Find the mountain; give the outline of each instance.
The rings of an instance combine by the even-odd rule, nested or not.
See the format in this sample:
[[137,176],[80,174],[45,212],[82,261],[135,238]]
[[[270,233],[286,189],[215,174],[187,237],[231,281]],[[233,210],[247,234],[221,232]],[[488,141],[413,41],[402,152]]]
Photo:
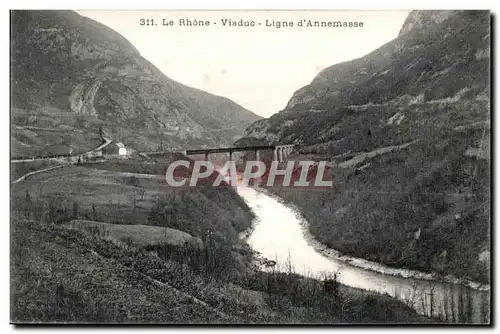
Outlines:
[[355,60],[332,66],[324,70],[307,86],[296,92],[288,103],[286,110],[320,110],[342,106],[391,103],[421,101],[426,102],[462,96],[474,96],[487,89],[489,82],[488,70],[489,66],[489,36],[485,31],[485,24],[477,24],[484,16],[484,12],[469,13],[446,11],[417,12],[410,13],[397,38],[366,56]]
[[257,121],[247,128],[245,141],[296,144],[295,159],[307,157],[332,161],[334,167],[335,189],[330,193],[286,193],[282,195],[302,208],[310,222],[310,231],[322,242],[345,253],[395,266],[455,275],[483,281],[488,281],[490,208],[490,15],[488,11],[412,11],[395,39],[363,57],[326,68],[308,85],[295,92],[284,110],[267,119]]
[[98,130],[101,125],[105,134],[139,150],[157,149],[161,146],[177,148],[228,145],[241,136],[245,128],[260,117],[224,97],[212,95],[200,90],[188,87],[170,79],[140,55],[133,45],[120,35],[106,26],[71,11],[11,11],[11,88],[12,122],[12,153],[20,155],[41,153],[66,154],[71,147],[76,151],[94,148],[99,141]]

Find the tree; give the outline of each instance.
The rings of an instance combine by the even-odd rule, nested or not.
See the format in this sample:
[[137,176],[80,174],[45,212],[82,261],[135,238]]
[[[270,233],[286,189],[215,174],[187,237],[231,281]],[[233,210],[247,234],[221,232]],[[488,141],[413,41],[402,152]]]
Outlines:
[[103,136],[104,135],[103,131],[102,126],[99,126],[99,135],[101,139],[102,144],[106,143],[105,142],[105,140]]
[[76,219],[78,215],[78,203],[75,201],[73,201],[73,218],[75,218]]
[[132,176],[128,178],[127,183],[129,185],[136,187],[138,186],[139,182],[138,178],[134,176]]
[[86,123],[85,119],[82,115],[78,115],[80,116],[77,116],[76,120],[76,124],[79,129],[80,127],[80,129],[85,127]]
[[338,281],[337,273],[334,273],[333,278],[327,278],[326,276],[323,282],[324,284],[324,289],[325,293],[330,294],[332,294],[335,299],[336,300],[340,300],[340,285]]
[[144,196],[146,192],[146,190],[142,188],[139,188],[138,192],[139,192],[140,197],[141,195],[141,201],[145,200],[144,199]]

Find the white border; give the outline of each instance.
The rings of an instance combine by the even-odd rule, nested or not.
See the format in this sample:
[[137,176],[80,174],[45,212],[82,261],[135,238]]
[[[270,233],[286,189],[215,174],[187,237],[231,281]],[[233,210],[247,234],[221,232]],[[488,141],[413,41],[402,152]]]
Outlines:
[[236,2],[227,0],[213,0],[209,2],[200,0],[187,0],[177,1],[167,0],[163,1],[155,0],[148,0],[134,1],[130,0],[116,1],[89,0],[85,1],[79,1],[49,0],[41,2],[34,0],[20,0],[16,1],[6,1],[1,4],[8,4],[7,8],[14,9],[274,9],[278,10],[291,9],[364,9],[372,10],[383,9],[490,9],[494,8],[495,1],[491,0],[477,0],[473,1],[461,0],[455,0],[454,2],[429,0],[413,1],[378,0],[380,1],[361,0],[357,0],[329,2],[318,0],[289,0],[281,2],[280,1],[258,0],[241,0]]

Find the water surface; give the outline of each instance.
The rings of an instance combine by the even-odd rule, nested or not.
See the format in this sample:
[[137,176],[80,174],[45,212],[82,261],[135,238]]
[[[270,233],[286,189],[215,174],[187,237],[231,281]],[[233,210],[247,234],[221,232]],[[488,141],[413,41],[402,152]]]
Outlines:
[[[359,259],[347,261],[324,255],[313,246],[305,226],[307,224],[297,211],[271,196],[247,187],[238,187],[238,192],[245,200],[257,216],[254,228],[248,239],[248,243],[254,250],[259,252],[266,258],[277,262],[277,270],[287,271],[291,263],[295,272],[305,275],[321,278],[326,275],[336,273],[340,282],[351,287],[374,291],[396,297],[412,307],[420,313],[434,316],[439,315],[452,321],[453,316],[458,323],[460,314],[464,315],[471,314],[474,322],[483,322],[486,314],[489,314],[489,291],[481,291],[458,284],[440,282],[410,277],[395,276],[394,272],[406,275],[412,271],[398,270]],[[380,272],[359,267],[361,266],[376,269]]]

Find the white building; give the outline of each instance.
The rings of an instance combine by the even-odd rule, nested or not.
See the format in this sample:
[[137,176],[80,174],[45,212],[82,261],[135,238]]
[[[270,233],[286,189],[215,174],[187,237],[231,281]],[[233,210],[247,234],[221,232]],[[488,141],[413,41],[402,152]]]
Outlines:
[[121,157],[128,157],[130,154],[129,150],[127,150],[127,149],[123,143],[119,142],[115,144],[118,146],[118,155]]

